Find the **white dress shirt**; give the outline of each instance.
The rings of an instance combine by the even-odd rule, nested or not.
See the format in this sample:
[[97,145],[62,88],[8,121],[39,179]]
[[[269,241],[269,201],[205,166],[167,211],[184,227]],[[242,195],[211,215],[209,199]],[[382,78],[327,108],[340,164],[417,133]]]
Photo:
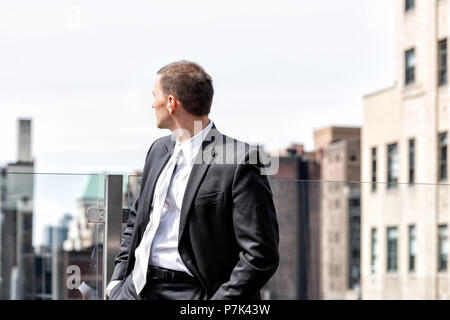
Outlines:
[[[149,264],[169,269],[185,272],[192,276],[190,272],[186,267],[181,258],[178,251],[178,237],[181,207],[189,177],[192,169],[195,157],[198,152],[205,137],[212,126],[212,121],[200,132],[182,143],[177,140],[174,151],[181,148],[182,152],[173,174],[171,183],[168,190],[164,206],[161,215],[159,226],[152,243]],[[158,182],[154,192],[158,192]]]
[[[150,265],[157,266],[173,270],[182,271],[192,275],[183,262],[178,251],[178,237],[181,207],[189,177],[194,163],[194,160],[200,149],[203,141],[214,123],[210,120],[208,124],[203,130],[187,140],[181,143],[177,140],[175,144],[174,150],[172,157],[181,149],[181,155],[177,163],[172,176],[167,178],[171,180],[163,208],[158,228],[152,242],[149,260]],[[162,180],[166,167],[170,162],[170,158],[158,178],[155,189],[149,214],[151,215],[156,196],[161,190]],[[107,288],[107,295],[111,291],[114,286],[121,281],[111,281]]]

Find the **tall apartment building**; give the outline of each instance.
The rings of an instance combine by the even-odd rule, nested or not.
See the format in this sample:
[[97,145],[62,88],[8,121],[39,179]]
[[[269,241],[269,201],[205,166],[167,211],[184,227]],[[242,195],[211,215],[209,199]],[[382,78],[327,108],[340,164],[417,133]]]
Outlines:
[[317,182],[320,192],[320,251],[320,299],[359,299],[360,293],[360,182],[360,128],[354,127],[327,127],[314,132],[316,161],[320,164],[320,182]]
[[447,76],[447,43],[450,32],[450,0],[396,0],[396,83],[392,87],[366,96],[364,100],[364,120],[362,138],[362,195],[362,241],[361,245],[362,299],[449,299],[450,293],[448,263],[448,229],[450,221],[450,186],[443,184],[448,183],[448,137],[450,124],[449,91]]

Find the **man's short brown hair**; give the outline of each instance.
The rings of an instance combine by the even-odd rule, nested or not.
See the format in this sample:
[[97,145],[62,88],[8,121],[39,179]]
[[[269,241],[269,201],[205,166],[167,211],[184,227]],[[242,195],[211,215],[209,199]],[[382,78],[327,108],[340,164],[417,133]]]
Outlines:
[[212,79],[201,66],[193,62],[182,60],[167,65],[161,68],[157,73],[160,77],[160,83],[162,90],[165,95],[174,95],[182,103],[185,110],[191,114],[198,116],[208,115],[210,112],[214,91],[212,83]]

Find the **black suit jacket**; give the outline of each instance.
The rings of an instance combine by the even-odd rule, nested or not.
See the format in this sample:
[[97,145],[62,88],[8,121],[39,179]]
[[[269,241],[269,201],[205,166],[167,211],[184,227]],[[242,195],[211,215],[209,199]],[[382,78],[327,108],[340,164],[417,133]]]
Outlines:
[[[278,247],[279,239],[278,226],[272,193],[267,177],[260,174],[260,169],[264,166],[259,158],[259,151],[256,147],[221,134],[213,124],[196,157],[188,182],[182,204],[179,229],[179,253],[188,270],[196,277],[207,292],[207,297],[211,299],[261,299],[260,290],[277,269],[279,261]],[[158,177],[171,155],[175,144],[175,139],[172,134],[158,139],[151,146],[147,155],[139,194],[131,208],[127,225],[122,238],[120,251],[116,258],[112,280],[121,280],[127,277],[133,269],[135,260],[135,250],[139,244],[149,220],[150,207]]]

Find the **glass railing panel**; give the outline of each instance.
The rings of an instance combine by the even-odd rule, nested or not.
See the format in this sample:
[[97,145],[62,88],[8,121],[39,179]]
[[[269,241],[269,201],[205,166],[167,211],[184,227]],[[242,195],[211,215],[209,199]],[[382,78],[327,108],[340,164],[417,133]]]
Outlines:
[[[87,212],[88,207],[103,208],[104,186],[104,179],[103,175],[49,174],[39,174],[6,172],[0,179],[1,192],[0,211],[0,299],[64,300],[89,299],[98,299],[102,297],[102,257],[103,225],[89,223]],[[80,289],[85,286],[85,296],[82,295]]]
[[338,181],[315,181],[278,179],[270,178],[280,231],[280,266],[263,291],[267,299],[444,299],[450,298],[448,255],[448,231],[450,220],[450,186],[446,184],[371,183]]
[[[332,181],[281,179],[269,177],[280,230],[280,263],[276,272],[263,289],[263,298],[275,300],[284,299],[445,299],[449,298],[448,273],[448,237],[450,186],[445,184],[398,184]],[[54,175],[9,173],[1,179],[1,251],[0,288],[3,299],[102,299],[103,225],[87,222],[87,208],[104,208],[104,175]],[[142,175],[124,175],[123,209],[130,209],[140,190]],[[90,294],[83,297],[78,286],[83,282],[91,288]]]

